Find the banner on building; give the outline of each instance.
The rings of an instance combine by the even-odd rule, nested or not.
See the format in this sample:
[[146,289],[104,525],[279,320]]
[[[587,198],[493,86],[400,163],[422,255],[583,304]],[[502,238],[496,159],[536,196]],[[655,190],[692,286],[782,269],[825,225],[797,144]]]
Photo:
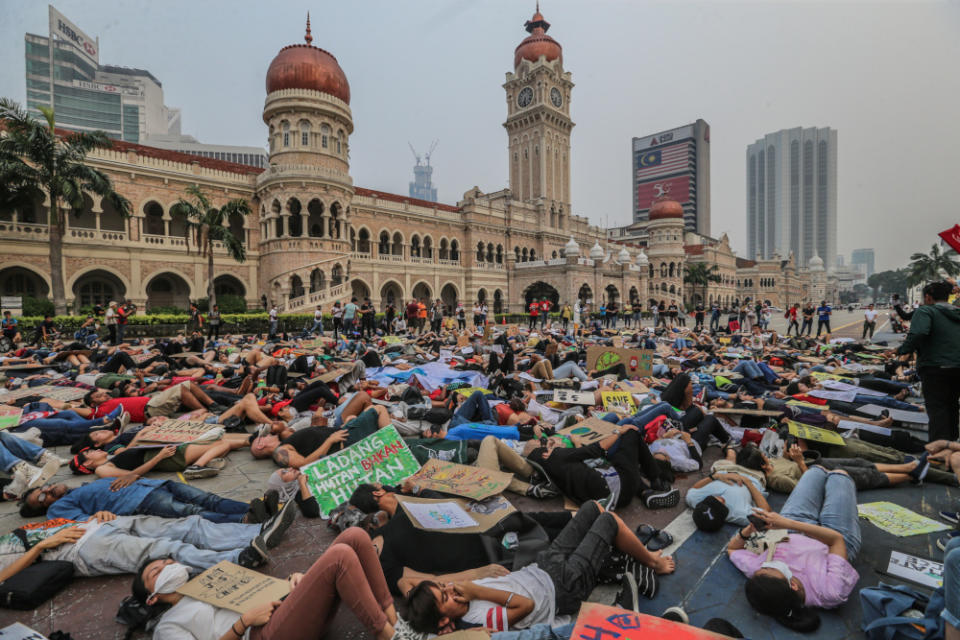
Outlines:
[[99,45],[98,40],[87,35],[61,13],[49,5],[49,29],[51,39],[55,36],[60,40],[70,43],[95,66],[99,66]]

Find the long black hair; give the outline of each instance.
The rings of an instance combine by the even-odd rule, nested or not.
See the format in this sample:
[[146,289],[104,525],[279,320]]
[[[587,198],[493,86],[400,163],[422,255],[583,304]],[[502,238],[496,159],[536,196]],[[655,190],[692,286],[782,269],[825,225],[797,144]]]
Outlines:
[[668,385],[661,394],[661,401],[666,402],[676,408],[681,408],[685,398],[686,389],[691,380],[690,374],[684,373],[679,373]]
[[820,618],[814,609],[805,606],[803,598],[799,592],[793,589],[788,581],[784,578],[776,578],[769,576],[754,576],[747,580],[745,588],[746,597],[751,606],[760,613],[771,616],[780,624],[792,630],[802,633],[814,632],[820,625]]

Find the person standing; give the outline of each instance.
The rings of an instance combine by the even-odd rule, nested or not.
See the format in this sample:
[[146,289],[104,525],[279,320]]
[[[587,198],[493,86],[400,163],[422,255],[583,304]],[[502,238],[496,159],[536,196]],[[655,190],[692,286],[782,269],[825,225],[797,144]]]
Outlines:
[[365,298],[363,304],[359,307],[361,337],[372,338],[374,334],[375,314],[372,304],[369,298]]
[[560,314],[563,328],[564,334],[568,333],[569,324],[573,317],[574,313],[571,307],[568,302],[565,302]]
[[639,299],[634,302],[632,307],[633,317],[635,328],[640,329],[642,322],[642,304]]
[[314,321],[313,325],[310,330],[310,333],[313,334],[319,333],[320,336],[323,336],[323,317],[321,304],[317,306],[314,312]]
[[459,331],[463,331],[466,327],[465,314],[465,310],[462,301],[458,301],[456,311],[457,327]]
[[207,320],[208,331],[207,336],[208,340],[212,338],[219,341],[219,335],[221,319],[221,316],[218,305],[215,304],[212,310],[208,313]]
[[665,328],[667,327],[667,309],[666,305],[665,300],[661,300],[658,305],[658,320],[659,324]]
[[584,311],[584,304],[582,300],[578,298],[574,305],[573,310],[573,317],[574,331],[576,332],[582,324],[582,320]]
[[540,307],[538,302],[534,297],[528,306],[528,329],[532,332],[536,327]]
[[340,302],[338,301],[333,304],[332,315],[334,337],[335,341],[339,336],[343,329],[343,309]]
[[355,328],[355,322],[357,313],[359,309],[356,303],[358,298],[354,297],[344,306],[343,317],[343,329],[346,339],[352,339]]
[[385,310],[386,330],[388,334],[393,333],[394,320],[396,316],[396,306],[392,300],[388,302]]
[[[123,343],[124,339],[125,329],[128,323],[128,317],[131,312],[126,302],[125,302],[117,306],[116,311],[117,335],[117,344]],[[200,321],[202,325],[202,317]],[[197,313],[199,317],[199,311]]]
[[117,339],[117,316],[116,312],[117,302],[111,300],[105,313],[105,323],[107,327],[109,340],[112,346],[118,344]]
[[671,328],[677,326],[677,323],[679,312],[677,304],[675,300],[671,300],[671,302],[667,309],[669,317],[669,325]]
[[705,309],[703,303],[698,301],[696,305],[694,310],[695,324],[695,330],[698,331],[702,330],[704,326],[705,313]]
[[278,327],[278,311],[275,302],[271,307],[268,317],[269,317],[269,335],[276,335]]
[[867,309],[864,312],[864,321],[862,337],[861,339],[867,339],[869,334],[869,339],[872,340],[876,327],[876,321],[878,313],[874,308],[874,304],[869,304]]
[[417,304],[417,322],[419,334],[423,334],[426,328],[427,312],[426,298],[422,298]]
[[814,309],[811,302],[807,302],[804,307],[802,314],[803,322],[800,332],[801,335],[806,334],[804,335],[810,336],[812,331],[812,325],[814,313]]
[[798,337],[801,333],[798,321],[798,313],[799,311],[797,303],[793,303],[784,315],[788,320],[788,328],[786,334],[788,337],[792,329],[795,332]]
[[433,304],[430,311],[430,325],[432,333],[440,334],[443,318],[443,308],[441,300],[437,299]]
[[[896,354],[905,355],[915,352],[917,359],[917,370],[921,381],[926,411],[929,417],[928,431],[930,443],[939,440],[956,441],[958,437],[958,421],[960,417],[960,309],[946,302],[954,287],[948,282],[933,282],[923,288],[923,304],[913,313],[909,332]],[[895,352],[886,352],[890,356]]]
[[548,299],[544,298],[540,303],[540,325],[542,329],[546,326],[549,314],[552,308],[552,303]]
[[823,329],[826,328],[826,334],[831,333],[830,320],[832,313],[832,309],[825,300],[822,300],[819,307],[817,308],[818,322],[818,328],[816,337],[819,338]]
[[720,330],[720,326],[721,309],[718,303],[714,303],[711,305],[711,309],[710,332],[713,333]]
[[407,326],[409,333],[416,333],[417,323],[418,305],[416,299],[411,299],[406,306]]
[[486,302],[482,300],[479,304],[480,314],[480,326],[483,327],[487,324],[489,310]]

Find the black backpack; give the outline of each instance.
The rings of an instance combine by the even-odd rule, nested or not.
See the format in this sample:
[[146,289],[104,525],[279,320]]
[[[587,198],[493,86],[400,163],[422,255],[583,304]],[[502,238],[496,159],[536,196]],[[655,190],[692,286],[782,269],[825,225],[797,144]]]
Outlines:
[[287,369],[281,365],[271,365],[266,372],[266,386],[279,388],[280,392],[285,391],[287,387],[288,375]]
[[22,610],[30,610],[35,608],[51,598],[67,585],[73,577],[74,570],[73,563],[66,561],[40,561],[23,569],[0,584],[0,606],[11,609]]

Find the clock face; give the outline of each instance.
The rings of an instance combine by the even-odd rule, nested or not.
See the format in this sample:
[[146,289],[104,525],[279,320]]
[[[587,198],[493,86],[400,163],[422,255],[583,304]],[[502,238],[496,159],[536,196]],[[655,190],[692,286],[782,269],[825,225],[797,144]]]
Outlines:
[[550,95],[551,101],[555,107],[560,108],[563,103],[563,98],[561,93],[558,88],[555,87],[551,89]]
[[517,104],[521,107],[525,107],[529,105],[532,101],[533,97],[533,93],[531,87],[525,87],[519,92],[517,99]]

